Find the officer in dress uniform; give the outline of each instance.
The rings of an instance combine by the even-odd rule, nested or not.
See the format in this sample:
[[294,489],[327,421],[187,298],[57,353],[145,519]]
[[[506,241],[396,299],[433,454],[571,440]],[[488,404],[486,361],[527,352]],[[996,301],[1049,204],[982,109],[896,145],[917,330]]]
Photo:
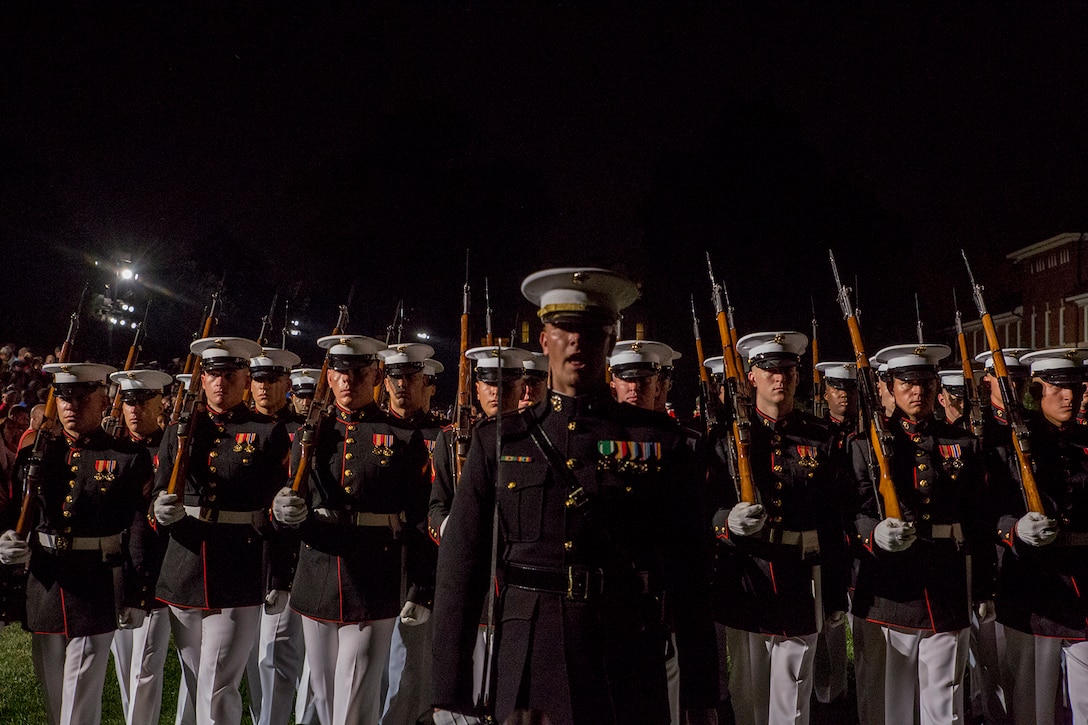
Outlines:
[[316,391],[317,381],[321,373],[321,369],[315,368],[300,367],[290,371],[291,393],[291,403],[295,413],[304,418],[308,415]]
[[[981,621],[992,619],[992,537],[983,488],[983,473],[976,439],[967,432],[934,417],[937,382],[936,365],[951,352],[946,345],[911,344],[885,348],[877,356],[887,362],[896,408],[887,423],[892,439],[891,473],[903,518],[885,517],[883,497],[879,494],[867,438],[853,441],[853,467],[861,499],[855,527],[865,554],[861,560],[852,604],[854,616],[880,627],[886,645],[883,666],[883,708],[869,699],[868,722],[909,722],[917,710],[922,725],[964,721],[963,679],[967,660],[970,617],[974,601]],[[871,651],[866,662],[867,677],[880,668]]]
[[614,398],[619,402],[628,404],[648,410],[657,410],[661,400],[660,412],[664,412],[661,390],[662,386],[660,374],[662,359],[669,359],[672,351],[668,346],[654,341],[632,340],[624,340],[616,343],[609,358],[610,382]]
[[729,687],[737,723],[808,722],[813,682],[812,672],[817,634],[825,627],[842,627],[846,608],[846,563],[842,514],[845,491],[833,451],[834,437],[828,424],[793,406],[798,377],[797,364],[809,341],[803,333],[786,331],[748,334],[737,342],[737,351],[749,364],[748,382],[754,394],[755,409],[751,427],[750,459],[757,503],[739,501],[739,493],[729,473],[725,438],[714,442],[711,478],[719,508],[712,521],[720,547],[716,585],[717,617],[726,627],[731,666]]
[[[304,498],[286,487],[278,493],[272,509],[278,527],[298,527],[303,542],[290,605],[302,616],[307,658],[317,714],[322,725],[377,723],[381,712],[381,684],[389,654],[391,636],[408,588],[426,580],[425,564],[431,543],[413,534],[427,512],[417,493],[429,484],[429,454],[422,435],[380,409],[373,398],[378,381],[378,351],[387,347],[380,341],[360,335],[342,335],[319,338],[318,345],[328,350],[327,380],[336,402],[319,423]],[[292,456],[292,471],[299,465],[302,439],[296,435]]]
[[45,364],[43,371],[52,375],[61,434],[45,442],[40,462],[30,460],[31,448],[23,449],[15,473],[34,477],[26,485],[37,486],[37,520],[29,541],[21,541],[11,529],[0,536],[0,563],[9,564],[30,563],[27,590],[27,627],[32,631],[35,668],[44,693],[50,722],[59,724],[99,722],[110,646],[119,623],[135,627],[137,616],[128,606],[121,565],[126,555],[122,534],[145,512],[152,471],[151,458],[146,449],[127,439],[116,439],[102,430],[101,421],[111,402],[106,394],[107,376],[116,370],[109,366],[87,363]]
[[191,343],[192,352],[201,356],[202,375],[191,382],[202,386],[207,409],[194,411],[190,423],[187,476],[180,495],[167,492],[180,441],[176,425],[168,428],[160,450],[153,509],[156,527],[170,537],[157,585],[156,596],[170,607],[180,626],[175,638],[184,666],[198,671],[196,707],[197,723],[240,722],[243,713],[239,685],[249,655],[259,634],[259,621],[266,594],[263,560],[265,527],[272,498],[286,477],[286,461],[290,443],[284,423],[250,410],[242,401],[250,382],[249,361],[263,349],[256,342],[238,337],[202,338]]
[[[260,634],[247,662],[246,671],[250,700],[250,715],[255,725],[287,725],[304,658],[301,618],[289,606],[290,592],[298,557],[299,539],[289,533],[266,538],[264,562],[267,592],[260,618]],[[291,368],[300,362],[299,356],[291,351],[277,348],[264,348],[261,354],[249,360],[251,401],[256,412],[283,423],[292,438],[303,418],[287,403]]]
[[525,361],[524,383],[525,387],[522,399],[518,405],[522,408],[529,407],[543,400],[547,396],[548,362],[547,356],[540,353],[530,352],[531,357]]
[[[387,676],[388,686],[381,721],[383,725],[413,725],[429,712],[431,703],[430,654],[432,644],[430,614],[433,603],[433,569],[437,561],[437,552],[434,546],[419,543],[420,550],[430,556],[430,562],[421,562],[421,569],[426,571],[426,578],[417,582],[403,603],[400,615],[392,634]],[[389,415],[397,424],[403,438],[418,430],[431,453],[442,428],[448,422],[429,412],[427,389],[431,384],[426,373],[427,361],[434,353],[433,347],[420,343],[400,343],[378,352],[384,363],[385,375],[384,385],[389,396]],[[426,507],[430,499],[431,478],[428,474],[423,487],[418,492],[419,506]],[[426,538],[426,521],[423,517],[412,534],[421,542]]]
[[[607,270],[565,268],[538,272],[523,280],[522,293],[537,306],[544,325],[540,345],[550,361],[552,395],[537,406],[476,425],[469,454],[440,546],[435,615],[435,723],[473,722],[472,653],[494,556],[500,557],[504,580],[499,595],[493,685],[487,693],[498,721],[534,712],[556,725],[670,722],[662,657],[668,635],[661,609],[666,596],[675,614],[682,674],[681,699],[686,722],[714,722],[717,696],[717,665],[708,601],[702,588],[707,576],[707,536],[698,522],[697,481],[691,450],[673,422],[661,414],[614,402],[605,381],[606,358],[614,343],[618,312],[638,298],[635,284]],[[502,420],[502,451],[496,451],[496,427]],[[501,540],[492,542],[493,514]]]
[[[1088,359],[1088,348],[1062,348],[1024,354],[1019,361],[1030,366],[1030,394],[1039,405],[1039,415],[1027,418],[1036,480],[1044,512],[1027,512],[1017,476],[1007,476],[993,493],[1001,505],[998,529],[1004,550],[999,578],[997,601],[998,620],[1004,627],[1005,649],[1001,664],[1003,683],[1012,722],[1045,725],[1069,721],[1060,704],[1065,698],[1072,710],[1072,723],[1088,722],[1088,604],[1084,599],[1083,582],[1088,581],[1088,431],[1073,420],[1084,388],[1083,360]],[[1010,446],[997,451],[1012,472],[1019,468]],[[1068,682],[1064,693],[1060,685],[1064,668]]]
[[[161,709],[163,684],[162,673],[170,649],[169,640],[173,623],[169,608],[155,598],[155,588],[166,542],[151,526],[147,518],[143,516],[137,519],[129,531],[131,556],[126,560],[126,579],[137,620],[143,618],[143,623],[132,630],[130,677],[125,714],[129,725],[158,722]],[[158,370],[139,369],[114,373],[109,378],[119,386],[123,407],[123,417],[128,438],[147,449],[157,470],[158,454],[163,436],[159,421],[164,409],[163,392],[174,380],[170,375]],[[183,670],[180,680],[176,722],[180,725],[192,725],[195,721],[195,704],[196,672]]]

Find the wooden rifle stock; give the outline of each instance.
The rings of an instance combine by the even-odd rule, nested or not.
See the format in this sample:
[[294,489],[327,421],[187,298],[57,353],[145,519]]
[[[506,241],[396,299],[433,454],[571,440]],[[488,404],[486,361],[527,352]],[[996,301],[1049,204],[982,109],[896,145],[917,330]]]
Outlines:
[[[188,385],[179,388],[170,422],[177,422],[177,450],[166,493],[177,495],[183,495],[189,464],[190,442],[199,417],[197,405],[203,398],[203,390],[200,378],[202,373],[202,358],[191,352],[186,362],[186,372],[191,375]],[[214,325],[219,299],[219,292],[215,292],[202,328],[200,338],[210,337]]]
[[[291,488],[299,496],[306,497],[306,484],[312,467],[313,455],[317,442],[320,423],[330,402],[330,388],[327,381],[329,366],[329,354],[327,351],[315,389],[315,395],[305,421],[296,433],[300,446],[300,455],[293,474]],[[331,334],[342,335],[348,319],[348,305],[341,305],[337,322]]]
[[706,358],[695,308],[694,295],[691,299],[693,329],[695,341],[697,362],[700,380],[701,410],[706,430],[710,430],[717,425],[718,400],[712,398],[713,388],[709,370],[703,362]]
[[890,436],[884,425],[884,408],[877,389],[875,373],[870,365],[863,341],[859,321],[850,301],[850,290],[842,284],[833,253],[828,252],[838,293],[838,301],[846,321],[856,361],[859,387],[859,402],[864,416],[867,420],[868,436],[878,469],[877,490],[881,500],[884,518],[902,519],[902,512],[891,471],[889,459],[891,455]]
[[1004,358],[1003,353],[992,318],[986,307],[982,293],[983,287],[977,284],[964,251],[961,250],[972,288],[974,301],[979,313],[988,345],[992,355],[992,366],[1010,423],[1013,446],[1017,459],[1024,499],[1029,512],[1045,513],[1043,504],[1034,475],[1034,469],[1028,441],[1028,432],[1023,420],[1019,402],[1016,397]]
[[[972,432],[981,442],[984,430],[981,407],[977,386],[974,379],[974,374],[963,328],[958,303],[954,303],[956,307],[955,313],[956,317],[957,341],[965,383],[966,403]],[[955,290],[953,294],[955,301]]]

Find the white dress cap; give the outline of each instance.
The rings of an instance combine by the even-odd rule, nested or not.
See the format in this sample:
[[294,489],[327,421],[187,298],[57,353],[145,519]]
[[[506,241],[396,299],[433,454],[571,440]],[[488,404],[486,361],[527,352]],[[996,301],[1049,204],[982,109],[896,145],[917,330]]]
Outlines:
[[937,371],[942,387],[951,388],[965,388],[965,380],[962,369],[950,369]]
[[277,372],[286,373],[293,367],[301,362],[301,358],[296,354],[290,351],[278,348],[263,348],[261,354],[250,359],[250,368],[252,373],[265,372]]
[[711,375],[724,375],[725,367],[723,356],[716,356],[705,359],[703,362],[704,367],[708,368]]
[[255,341],[238,337],[208,337],[193,341],[190,346],[191,353],[201,355],[202,365],[205,369],[230,368],[243,368],[248,367],[250,359],[261,353],[262,347]]
[[96,383],[106,386],[109,375],[117,370],[112,366],[94,363],[51,363],[42,366],[43,372],[53,375],[53,386],[70,385],[92,385]]
[[434,348],[429,345],[421,343],[396,343],[377,353],[383,359],[387,373],[402,371],[422,371],[425,361],[435,353]]
[[296,393],[308,392],[313,393],[316,389],[321,370],[317,368],[297,368],[290,371],[290,376],[292,391]]
[[[1088,348],[1054,348],[1027,353],[1019,358],[1022,363],[1030,366],[1031,375],[1038,377],[1051,384],[1073,384],[1083,382],[1085,378],[1084,362],[1088,357]],[[1080,402],[1074,401],[1075,405]]]
[[113,382],[118,384],[121,392],[147,390],[161,393],[166,386],[172,384],[174,377],[162,371],[151,369],[136,369],[111,373],[108,378]]
[[522,282],[521,289],[524,296],[539,308],[538,315],[544,322],[555,315],[572,315],[593,314],[602,315],[611,320],[617,319],[620,312],[638,299],[640,293],[635,283],[612,271],[598,268],[553,268],[531,274]]
[[[1022,361],[1021,358],[1032,352],[1032,348],[1013,347],[1009,348],[1002,348],[1002,354],[1006,366],[1010,372],[1022,375],[1029,374],[1028,364]],[[986,350],[975,356],[975,361],[982,362],[987,373],[993,370],[992,351]]]
[[808,346],[808,339],[805,334],[794,331],[778,331],[776,332],[759,332],[746,335],[736,342],[739,355],[753,366],[792,364],[796,364]]
[[424,376],[433,377],[443,372],[445,368],[443,364],[434,358],[429,358],[424,361],[423,370]]
[[887,361],[888,373],[894,374],[906,371],[918,371],[928,367],[935,376],[938,363],[950,355],[952,348],[943,344],[906,344],[886,347],[877,353],[877,357]]

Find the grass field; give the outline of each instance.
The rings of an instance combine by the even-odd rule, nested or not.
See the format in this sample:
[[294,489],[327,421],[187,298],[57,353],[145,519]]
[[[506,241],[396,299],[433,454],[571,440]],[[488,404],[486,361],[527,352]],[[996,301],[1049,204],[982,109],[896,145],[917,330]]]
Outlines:
[[[7,725],[48,725],[40,688],[35,676],[31,656],[31,636],[18,626],[7,626],[0,633],[0,717],[0,723]],[[160,719],[161,725],[170,725],[174,724],[180,669],[177,657],[171,644],[172,651],[166,662],[162,713]],[[112,656],[103,693],[103,708],[102,725],[124,725],[124,719]],[[242,722],[248,725],[252,723],[247,711],[243,716]],[[248,702],[244,681],[242,687],[244,701]]]

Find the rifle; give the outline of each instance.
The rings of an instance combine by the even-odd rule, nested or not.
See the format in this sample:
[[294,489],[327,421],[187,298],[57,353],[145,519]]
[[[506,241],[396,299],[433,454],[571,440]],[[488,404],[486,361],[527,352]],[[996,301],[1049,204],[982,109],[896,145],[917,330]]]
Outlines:
[[812,360],[813,406],[813,414],[817,417],[823,417],[824,411],[824,405],[822,395],[822,376],[818,367],[819,360],[818,325],[814,303],[814,299],[810,296],[810,302],[812,309],[812,318],[811,322],[812,330],[812,338],[811,342]]
[[710,430],[717,425],[717,400],[712,400],[712,389],[710,373],[704,364],[705,354],[701,338],[701,334],[694,301],[694,295],[691,295],[691,305],[694,335],[696,348],[697,364],[699,368],[700,384],[701,412],[705,425],[706,430]]
[[[306,496],[306,484],[312,464],[313,454],[317,443],[319,426],[329,404],[331,391],[327,381],[331,345],[327,352],[316,384],[314,398],[304,422],[297,432],[296,437],[300,442],[300,455],[293,476],[291,487],[296,494],[302,497]],[[354,291],[353,287],[347,304],[340,306],[337,321],[331,335],[342,335],[348,322],[348,312]]]
[[466,458],[471,438],[470,431],[472,425],[470,380],[471,376],[471,368],[466,353],[469,348],[470,318],[470,302],[471,294],[469,282],[468,259],[468,250],[466,250],[466,272],[463,290],[463,309],[460,322],[460,338],[457,399],[454,418],[455,446],[456,465],[455,470],[455,478],[459,478],[462,467]]
[[491,318],[492,312],[490,301],[488,280],[485,276],[485,345],[490,346],[495,345],[492,329],[492,320]]
[[[192,375],[187,386],[181,386],[175,399],[175,409],[172,414],[172,422],[177,422],[177,450],[167,489],[168,494],[183,495],[189,464],[189,447],[197,420],[197,404],[203,400],[203,390],[201,382],[202,358],[191,351],[186,364],[186,372]],[[220,293],[217,289],[213,294],[208,314],[204,322],[201,338],[209,337],[215,320],[215,314],[220,301]],[[190,359],[192,363],[190,370]]]
[[[103,428],[107,433],[116,438],[124,436],[125,428],[122,417],[123,406],[121,389],[119,385],[115,394],[109,416],[102,421]],[[150,306],[150,297],[146,304],[144,318],[137,329],[127,355],[123,370],[132,370],[135,366],[139,352],[142,350],[141,339],[144,335],[144,330],[148,317]]]
[[884,423],[883,407],[877,387],[875,373],[866,354],[856,311],[851,305],[850,288],[842,284],[833,252],[828,250],[838,296],[838,301],[847,324],[856,360],[859,398],[859,407],[862,411],[863,423],[868,422],[869,441],[878,467],[879,477],[877,501],[883,500],[883,515],[887,518],[901,519],[902,513],[891,472],[892,438]]
[[922,319],[920,313],[919,298],[917,293],[914,293],[916,312],[916,331],[919,345],[925,345]]
[[[399,300],[396,306],[393,319],[386,329],[385,344],[387,348],[393,340],[393,336],[394,330],[398,330],[396,343],[400,343],[401,332],[403,325],[403,300]],[[379,407],[385,409],[388,405],[388,398],[389,394],[385,384],[384,367],[384,361],[379,363],[380,367],[379,370],[378,381],[375,387],[375,399]]]
[[263,347],[269,346],[268,334],[271,330],[273,317],[278,299],[278,288],[274,293],[271,305],[267,314],[262,317],[260,332],[257,338],[257,343]]
[[1032,512],[1045,513],[1034,475],[1034,470],[1029,441],[1029,432],[1023,421],[1022,413],[1009,375],[1002,350],[991,315],[987,310],[982,294],[983,286],[976,283],[965,252],[961,250],[973,292],[972,296],[980,316],[988,345],[992,355],[993,375],[997,378],[998,386],[1010,423],[1013,447],[1018,461],[1022,491],[1028,511]]
[[978,389],[975,383],[971,359],[969,355],[955,290],[953,287],[953,294],[955,313],[955,323],[958,344],[965,383],[967,412],[970,422],[972,432],[981,442],[984,428],[982,416],[982,411],[978,393]]
[[[170,423],[175,423],[179,421],[182,408],[189,391],[195,384],[199,384],[200,368],[200,357],[194,353],[190,352],[183,368],[183,373],[192,375],[188,386],[180,386],[175,396],[171,414]],[[199,339],[211,336],[211,332],[214,325],[217,311],[220,301],[220,293],[217,289],[212,296],[211,304],[205,308],[200,332],[193,339]]]
[[750,457],[751,434],[748,413],[748,400],[741,386],[743,372],[735,342],[735,328],[730,331],[730,322],[722,302],[722,286],[717,283],[714,276],[709,251],[706,256],[714,306],[721,340],[725,371],[723,383],[726,391],[727,414],[731,419],[731,455],[734,459],[733,475],[740,502],[757,503]]
[[[41,486],[43,459],[46,445],[54,436],[54,427],[57,417],[57,404],[53,385],[48,394],[43,419],[34,437],[28,462],[21,508],[15,531],[19,538],[26,540],[35,524],[37,516],[38,493]],[[88,289],[88,284],[84,284],[76,310],[70,316],[69,327],[56,362],[64,363],[69,361],[79,325],[81,314]]]

